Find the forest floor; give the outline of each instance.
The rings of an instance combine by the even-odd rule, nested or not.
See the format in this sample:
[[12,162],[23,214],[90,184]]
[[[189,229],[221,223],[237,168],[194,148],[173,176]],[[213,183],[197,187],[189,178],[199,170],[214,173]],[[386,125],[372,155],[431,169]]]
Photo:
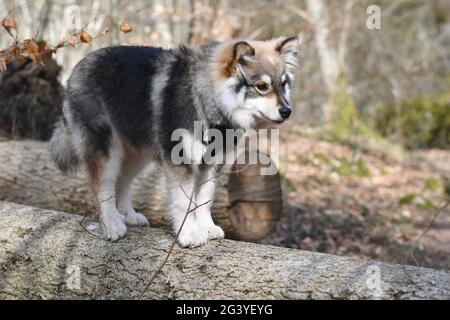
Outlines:
[[376,150],[364,150],[331,141],[325,141],[306,134],[297,127],[291,127],[281,134],[282,145],[288,148],[280,152],[281,170],[285,198],[283,215],[272,233],[260,242],[280,246],[371,259],[443,269],[450,269],[450,207],[440,210],[448,201],[445,191],[446,179],[450,178],[450,150],[430,150],[408,153],[407,159],[400,160],[387,152]]

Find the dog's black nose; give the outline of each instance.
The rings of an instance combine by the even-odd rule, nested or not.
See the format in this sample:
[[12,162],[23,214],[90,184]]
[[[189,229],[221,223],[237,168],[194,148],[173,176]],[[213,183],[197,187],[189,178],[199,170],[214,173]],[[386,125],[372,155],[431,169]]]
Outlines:
[[287,107],[281,107],[279,110],[279,112],[281,116],[283,119],[287,119],[290,115],[292,111],[291,108]]

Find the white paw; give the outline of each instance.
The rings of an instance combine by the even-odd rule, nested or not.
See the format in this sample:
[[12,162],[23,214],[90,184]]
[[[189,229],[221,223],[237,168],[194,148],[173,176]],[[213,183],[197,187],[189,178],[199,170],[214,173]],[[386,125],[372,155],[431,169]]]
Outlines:
[[209,224],[207,225],[200,225],[199,227],[200,229],[205,231],[208,235],[208,239],[223,239],[225,235],[223,229],[220,227],[214,224],[210,225]]
[[100,220],[102,224],[106,234],[107,240],[115,241],[124,236],[127,232],[127,228],[125,224],[124,219],[118,212],[114,213],[110,213],[101,216]]
[[208,239],[223,239],[225,235],[225,234],[222,228],[216,225],[215,225],[208,227]]
[[126,224],[131,225],[140,225],[144,226],[145,225],[149,225],[149,223],[147,219],[143,214],[139,213],[133,211],[133,212],[124,214]]
[[202,230],[195,225],[191,226],[187,226],[185,225],[180,233],[179,237],[178,238],[178,243],[183,247],[195,247],[202,246],[206,244],[208,239],[208,233]]

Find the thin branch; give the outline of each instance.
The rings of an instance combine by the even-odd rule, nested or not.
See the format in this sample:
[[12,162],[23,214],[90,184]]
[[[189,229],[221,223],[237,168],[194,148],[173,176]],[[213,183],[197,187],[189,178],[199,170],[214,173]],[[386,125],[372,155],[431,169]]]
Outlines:
[[410,253],[411,258],[412,258],[417,266],[421,265],[420,264],[414,255],[414,254],[416,250],[420,244],[420,241],[431,228],[433,225],[435,221],[441,212],[445,210],[450,204],[450,200],[447,199],[445,203],[440,207],[436,210],[431,221],[426,228],[420,235],[415,242],[415,244]]
[[[101,239],[105,241],[107,241],[109,240],[105,238],[95,234],[86,228],[83,223],[84,221],[87,217],[87,213],[86,212],[83,216],[83,217],[79,222],[80,226],[88,233],[93,236],[99,239]],[[103,200],[92,205],[90,209],[94,209],[93,208],[95,205],[97,209],[97,212],[99,212],[99,205],[102,203],[115,198],[114,194],[106,199]]]
[[[163,268],[167,262],[171,255],[181,232],[187,218],[190,213],[207,204],[213,201],[209,200],[201,204],[196,206],[192,209],[190,209],[192,204],[193,204],[193,200],[194,194],[197,188],[204,184],[217,178],[225,173],[218,173],[212,177],[205,180],[198,184],[193,186],[192,191],[190,196],[188,196],[189,200],[188,208],[187,209],[182,222],[172,242],[168,252],[160,265],[157,269],[153,274],[141,293],[139,299],[142,299],[144,295],[156,277]],[[250,165],[248,164],[240,169],[230,172],[232,174],[241,172],[247,168]],[[180,184],[180,187],[185,195],[187,194]]]
[[156,277],[165,265],[167,262],[175,246],[186,220],[189,214],[190,213],[194,211],[201,206],[208,204],[212,200],[209,200],[199,206],[195,207],[191,210],[190,209],[191,206],[193,201],[193,197],[195,192],[196,186],[194,185],[192,189],[191,196],[190,194],[188,208],[184,216],[183,220],[171,245],[169,250],[161,264],[153,274],[141,293],[139,299],[142,299],[145,293],[153,282]]
[[285,6],[290,10],[309,23],[313,25],[314,25],[313,19],[311,17],[306,11],[299,8],[293,5],[289,5]]
[[[106,27],[103,32],[92,37],[90,35],[90,40],[87,41],[82,39],[80,35],[90,24],[94,22],[98,19],[107,16],[105,15],[100,15],[95,17],[89,21],[84,25],[76,32],[70,36],[78,36],[79,40],[75,43],[71,43],[69,40],[69,37],[59,42],[56,46],[48,45],[46,44],[45,48],[44,48],[38,52],[33,52],[31,57],[29,52],[27,48],[23,49],[20,49],[20,45],[22,45],[27,42],[25,40],[22,44],[18,41],[19,33],[18,29],[15,30],[15,37],[11,31],[6,28],[4,28],[7,32],[13,39],[14,43],[5,50],[4,51],[0,50],[0,62],[3,61],[7,64],[13,62],[17,60],[17,55],[23,56],[26,52],[28,54],[25,56],[32,58],[33,61],[43,64],[42,57],[46,55],[51,55],[57,52],[59,49],[67,47],[75,47],[81,44],[86,43],[91,44],[91,42],[101,37],[106,35],[109,30],[109,26]],[[35,42],[36,39],[32,39],[31,42]],[[12,55],[8,54],[12,53]]]
[[[79,222],[79,224],[84,231],[97,238],[100,239],[107,241],[107,239],[102,237],[95,234],[89,230],[84,226],[84,222],[87,217],[87,213],[84,213],[82,218]],[[54,190],[50,184],[48,187],[58,204],[62,207],[64,207],[64,206]],[[102,203],[114,198],[116,196],[112,196],[99,202],[94,203],[89,209],[94,209],[95,205],[97,208],[97,212],[98,210],[98,206]],[[91,210],[87,210],[86,212],[90,211]]]
[[[179,186],[184,194],[189,200],[190,198],[190,197],[185,190],[182,185],[179,185]],[[196,206],[198,205],[194,202],[194,201],[193,199],[192,201],[195,207]]]

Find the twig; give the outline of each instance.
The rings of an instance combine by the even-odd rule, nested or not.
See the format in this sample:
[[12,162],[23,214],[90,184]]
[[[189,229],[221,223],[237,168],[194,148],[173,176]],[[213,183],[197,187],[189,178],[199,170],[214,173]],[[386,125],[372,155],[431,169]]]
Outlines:
[[450,200],[446,200],[446,202],[439,208],[435,212],[431,221],[424,231],[420,234],[420,236],[416,239],[414,247],[411,250],[410,254],[411,258],[415,261],[416,266],[420,266],[419,262],[414,255],[414,254],[416,250],[420,244],[420,241],[426,233],[430,230],[440,213],[446,209],[450,204]]
[[[190,198],[190,197],[185,190],[182,185],[179,185],[179,186],[184,194],[189,200]],[[196,205],[197,207],[196,201],[195,203],[193,199],[192,201],[195,207]]]
[[[104,238],[95,234],[86,228],[83,223],[87,217],[87,213],[84,213],[82,218],[79,222],[79,224],[84,231],[97,238],[107,241],[108,240]],[[60,206],[63,207],[65,206],[62,203],[60,198],[59,198],[54,190],[50,184],[48,187],[51,192]],[[92,205],[89,209],[93,209],[96,205],[98,209],[98,207],[100,204],[113,198],[115,197],[113,196],[110,197],[101,201],[97,203],[97,202],[93,204]],[[89,210],[85,211],[88,212]]]
[[175,246],[186,220],[189,214],[190,213],[194,211],[200,207],[207,204],[211,202],[213,200],[208,200],[208,201],[200,205],[195,207],[191,210],[190,208],[193,202],[193,197],[197,186],[194,185],[192,189],[191,195],[189,198],[189,203],[188,208],[184,216],[183,220],[171,245],[168,252],[165,257],[165,258],[157,269],[153,274],[141,293],[139,299],[142,299],[145,293],[153,282],[156,277],[165,265],[167,262]]
[[[182,222],[172,242],[168,252],[160,265],[157,269],[153,274],[141,293],[139,299],[141,300],[148,289],[153,282],[156,277],[163,268],[167,262],[175,246],[184,225],[187,218],[190,213],[196,210],[200,207],[205,205],[211,202],[213,200],[209,200],[199,205],[194,206],[194,208],[190,209],[193,202],[193,197],[195,192],[197,188],[204,184],[217,178],[225,173],[218,173],[212,177],[205,180],[198,184],[193,186],[192,191],[190,196],[187,196],[187,194],[181,185],[180,186],[184,194],[189,198],[189,202],[187,210],[185,214]],[[242,168],[229,173],[232,174],[241,172],[247,168],[250,165],[248,164]]]
[[309,24],[314,25],[313,19],[311,17],[306,11],[299,8],[293,5],[286,5],[287,9],[294,12],[296,14],[300,17],[302,18],[309,23]]
[[[84,221],[87,217],[87,213],[86,212],[83,216],[83,217],[79,222],[80,225],[86,232],[95,237],[102,240],[107,241],[107,239],[98,235],[95,234],[86,228],[83,223]],[[99,206],[100,204],[116,197],[114,195],[109,197],[108,198],[96,203],[92,205],[90,209],[94,209],[93,208],[95,205],[97,208],[97,212],[99,212]]]
[[92,19],[90,20],[78,30],[80,31],[84,31],[84,29],[86,29],[90,24],[94,22],[98,19],[101,18],[105,18],[105,19],[110,17],[110,15],[100,15],[96,16]]
[[[89,42],[84,41],[80,38],[78,42],[74,43],[70,43],[68,38],[61,41],[55,46],[46,44],[45,48],[39,52],[33,52],[34,60],[32,61],[36,62],[35,59],[42,59],[43,56],[56,53],[59,49],[69,47],[75,47],[81,44],[86,43],[90,45],[92,41],[96,40],[101,37],[106,35],[107,32],[100,32],[102,33],[89,37],[91,38]],[[15,28],[15,37],[11,31],[6,28],[4,28],[14,41],[4,52],[7,54],[10,52],[11,48],[19,48],[19,30]],[[78,30],[74,33],[71,34],[71,36],[78,35],[84,31],[90,24],[94,22],[98,19],[108,15],[101,15],[95,17],[89,21]],[[4,58],[6,64],[13,62],[17,60],[17,55],[16,50],[9,58],[6,54]],[[1,59],[4,51],[0,50],[0,57]],[[34,42],[39,39],[32,38],[31,41]],[[109,30],[109,26],[108,26],[103,30]],[[39,33],[39,29],[37,33]]]
[[146,5],[136,10],[135,13],[139,13],[144,10],[148,8],[153,6],[153,4],[149,4],[147,5]]

